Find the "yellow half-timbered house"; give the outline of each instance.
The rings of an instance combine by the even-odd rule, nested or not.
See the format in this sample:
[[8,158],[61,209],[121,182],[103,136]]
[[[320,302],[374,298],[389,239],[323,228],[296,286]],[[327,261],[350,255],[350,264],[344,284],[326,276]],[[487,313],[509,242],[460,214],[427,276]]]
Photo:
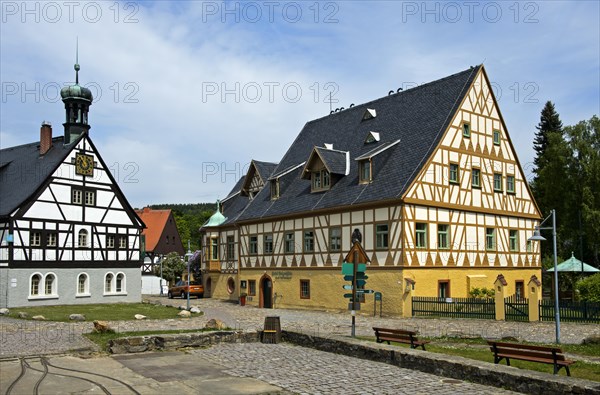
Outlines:
[[[213,295],[233,298],[246,293],[248,303],[264,307],[346,309],[340,264],[351,246],[351,235],[356,228],[361,232],[363,247],[369,257],[367,288],[383,293],[383,312],[402,314],[402,294],[411,286],[415,296],[464,297],[475,287],[492,288],[498,274],[503,274],[508,283],[509,293],[523,294],[525,281],[535,274],[540,279],[540,262],[538,246],[529,244],[527,238],[541,217],[520,165],[484,68],[480,65],[442,79],[337,112],[307,123],[279,163],[260,167],[261,162],[253,162],[248,173],[224,201],[222,224],[203,228],[206,266],[205,283],[217,277],[224,286],[223,291],[214,290]],[[212,262],[224,260],[236,261],[236,272],[230,274]]]

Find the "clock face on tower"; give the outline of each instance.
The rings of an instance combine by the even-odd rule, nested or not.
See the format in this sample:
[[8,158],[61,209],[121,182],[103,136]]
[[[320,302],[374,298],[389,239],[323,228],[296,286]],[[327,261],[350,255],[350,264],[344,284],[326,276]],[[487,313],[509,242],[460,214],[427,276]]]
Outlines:
[[94,167],[94,160],[93,156],[89,155],[81,154],[76,154],[75,162],[76,174],[86,176],[92,176]]

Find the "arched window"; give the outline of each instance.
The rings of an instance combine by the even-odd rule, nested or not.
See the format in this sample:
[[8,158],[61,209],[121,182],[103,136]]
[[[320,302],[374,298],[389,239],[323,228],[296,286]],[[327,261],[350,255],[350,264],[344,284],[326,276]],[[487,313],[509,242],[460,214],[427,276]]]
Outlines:
[[105,279],[105,293],[109,293],[112,292],[114,276],[112,273],[107,273]]
[[125,292],[125,275],[122,273],[118,273],[116,277],[116,292]]
[[56,293],[55,284],[56,278],[54,274],[47,274],[45,278],[45,295],[52,295]]
[[40,295],[40,291],[41,275],[39,274],[35,274],[31,277],[30,284],[30,294],[31,296],[35,296]]
[[83,248],[87,247],[88,230],[82,229],[79,231],[78,238],[78,246],[79,248]]
[[89,286],[88,275],[84,273],[80,273],[78,277],[77,288],[77,294],[88,294],[89,292]]

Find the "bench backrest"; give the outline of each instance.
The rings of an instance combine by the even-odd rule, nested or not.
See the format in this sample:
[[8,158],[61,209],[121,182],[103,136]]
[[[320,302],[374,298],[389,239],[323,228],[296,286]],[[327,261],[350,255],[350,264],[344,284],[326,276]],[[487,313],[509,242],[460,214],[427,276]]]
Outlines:
[[376,333],[377,334],[390,334],[404,336],[416,336],[419,332],[397,329],[379,328],[373,327],[373,329]]
[[539,358],[544,358],[560,360],[566,360],[566,359],[561,348],[555,347],[523,344],[511,343],[488,341],[491,351],[501,354],[508,354],[525,356]]

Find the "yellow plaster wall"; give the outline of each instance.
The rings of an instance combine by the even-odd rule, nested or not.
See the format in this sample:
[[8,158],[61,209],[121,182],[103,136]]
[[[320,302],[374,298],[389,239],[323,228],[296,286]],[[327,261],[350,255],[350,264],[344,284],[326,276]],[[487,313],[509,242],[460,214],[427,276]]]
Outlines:
[[[211,287],[211,293],[213,298],[225,300],[232,300],[237,301],[239,296],[239,279],[237,274],[208,273],[204,275],[203,281],[205,292],[205,297],[208,297],[207,280],[210,276],[212,282]],[[229,277],[233,278],[235,285],[235,290],[231,295],[228,291],[227,284]]]
[[511,268],[507,267],[497,268],[471,268],[466,269],[456,268],[435,268],[413,269],[407,268],[404,270],[405,276],[414,279],[416,283],[413,296],[430,297],[437,296],[438,280],[450,280],[450,297],[468,297],[469,289],[475,287],[493,289],[494,282],[499,274],[503,274],[508,284],[506,290],[506,295],[511,295],[515,293],[515,282],[521,280],[526,286],[533,274],[541,278],[541,268]]

